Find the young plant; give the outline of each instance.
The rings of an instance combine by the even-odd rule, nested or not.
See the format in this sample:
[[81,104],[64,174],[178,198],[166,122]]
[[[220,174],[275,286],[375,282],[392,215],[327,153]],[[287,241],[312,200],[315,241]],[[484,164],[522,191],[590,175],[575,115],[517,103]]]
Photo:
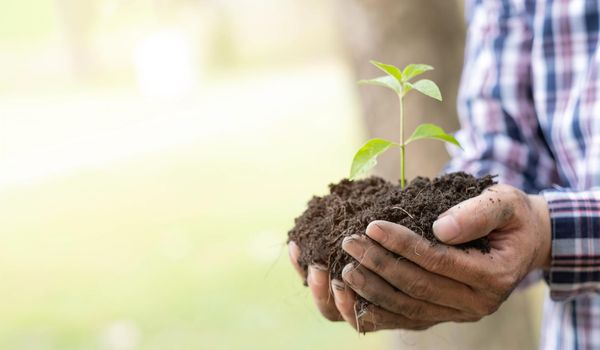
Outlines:
[[400,137],[399,143],[378,138],[367,141],[355,154],[351,167],[350,178],[352,180],[363,175],[377,164],[377,157],[391,147],[400,147],[400,178],[401,188],[405,188],[405,149],[407,144],[420,139],[435,139],[454,144],[462,148],[458,141],[451,135],[447,134],[441,127],[433,124],[422,124],[417,127],[409,138],[405,140],[404,135],[404,118],[403,99],[410,91],[415,90],[438,101],[442,101],[440,89],[432,80],[422,79],[411,83],[412,79],[435,68],[424,64],[410,64],[402,70],[392,65],[371,61],[371,63],[388,75],[369,80],[362,80],[358,83],[385,87],[395,92],[399,99]]

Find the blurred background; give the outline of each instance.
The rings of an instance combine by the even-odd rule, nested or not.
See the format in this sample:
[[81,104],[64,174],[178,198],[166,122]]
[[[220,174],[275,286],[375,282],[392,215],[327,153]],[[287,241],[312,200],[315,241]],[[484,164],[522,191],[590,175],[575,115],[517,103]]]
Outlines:
[[[377,123],[393,105],[356,89],[355,78],[374,76],[367,59],[378,59],[401,65],[412,62],[431,63],[447,74],[437,77],[450,102],[430,120],[456,130],[453,100],[462,57],[463,26],[461,1],[447,1],[458,24],[449,30],[438,24],[439,41],[456,48],[441,55],[428,55],[416,45],[398,62],[393,50],[376,54],[389,38],[398,38],[397,31],[374,29],[386,20],[367,13],[360,6],[373,6],[373,1],[267,0],[0,0],[0,349],[364,349],[384,349],[395,342],[385,333],[361,337],[346,325],[324,321],[287,261],[286,235],[312,195],[326,193],[328,184],[346,176],[353,153],[370,133],[395,134],[394,118],[385,124]],[[411,174],[434,175],[447,156],[438,144],[429,144],[411,165]],[[380,173],[397,178],[394,155],[381,163]],[[447,8],[437,14],[450,18]],[[378,16],[387,11],[382,4]]]
[[0,30],[0,349],[280,349],[375,348],[383,342],[380,336],[360,337],[344,324],[328,324],[313,307],[308,294],[287,261],[286,234],[312,194],[325,193],[327,184],[345,176],[354,150],[364,138],[359,125],[354,92],[354,80],[339,54],[331,3],[315,0],[195,0],[0,0]]

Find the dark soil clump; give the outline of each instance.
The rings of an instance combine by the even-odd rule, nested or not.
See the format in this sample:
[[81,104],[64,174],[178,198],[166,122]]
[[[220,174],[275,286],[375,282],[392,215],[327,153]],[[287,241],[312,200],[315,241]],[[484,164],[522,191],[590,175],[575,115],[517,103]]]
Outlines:
[[[295,220],[295,226],[288,234],[288,240],[296,243],[302,251],[298,262],[305,270],[309,264],[320,264],[328,267],[332,278],[340,279],[344,266],[352,261],[351,257],[340,248],[344,237],[354,234],[364,234],[367,225],[373,220],[384,220],[400,224],[423,236],[435,244],[439,244],[432,232],[432,225],[439,215],[460,202],[478,195],[486,188],[495,183],[492,176],[477,178],[462,172],[445,175],[432,180],[422,177],[416,177],[403,191],[400,187],[377,177],[372,177],[355,181],[343,180],[337,184],[330,184],[330,194],[323,197],[314,197],[309,201],[307,210]],[[471,248],[477,249],[485,253],[490,251],[488,239],[485,237],[459,246],[464,249]]]

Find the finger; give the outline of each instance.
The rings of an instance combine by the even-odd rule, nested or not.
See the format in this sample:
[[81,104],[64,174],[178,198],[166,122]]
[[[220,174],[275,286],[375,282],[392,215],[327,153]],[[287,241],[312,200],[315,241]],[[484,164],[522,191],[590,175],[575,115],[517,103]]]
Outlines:
[[413,320],[386,310],[380,307],[371,304],[364,309],[359,311],[358,321],[359,320],[360,331],[367,332],[371,332],[380,330],[393,329],[418,330],[424,330],[438,323],[433,321],[425,321]]
[[347,282],[354,291],[368,301],[393,313],[401,315],[411,320],[426,321],[451,321],[457,319],[460,312],[457,310],[442,306],[433,304],[412,298],[401,292],[396,290],[381,278],[362,266],[351,263],[344,268],[342,275],[343,279]]
[[476,197],[467,200],[453,207],[441,215],[433,224],[432,228],[435,235],[442,242],[453,245],[468,242],[487,235],[494,230],[502,228],[510,221],[515,211],[515,200],[519,200],[518,191],[509,186],[501,185],[492,187]]
[[359,332],[371,332],[388,329],[423,329],[431,325],[429,322],[421,321],[412,321],[401,315],[397,315],[373,305],[368,306],[362,310],[357,309],[357,302],[355,293],[342,281],[336,280],[332,280],[332,288],[336,305],[344,320]]
[[464,284],[443,276],[429,272],[409,261],[403,258],[395,256],[389,251],[365,236],[354,235],[345,238],[341,247],[362,265],[381,277],[392,286],[413,298],[460,310],[470,310],[470,301],[474,296],[472,289]]
[[366,310],[358,310],[358,305],[356,295],[353,290],[342,281],[338,280],[332,280],[332,287],[335,303],[338,310],[345,321],[358,331],[363,333],[386,329],[384,324],[374,323],[375,317],[364,317]]
[[337,308],[343,319],[351,325],[356,329],[357,327],[356,302],[356,296],[354,292],[342,281],[334,279],[331,284],[334,297],[334,301]]
[[480,251],[472,250],[467,253],[461,250],[442,244],[432,245],[429,241],[405,227],[397,224],[385,221],[373,221],[367,227],[366,234],[372,239],[391,252],[406,258],[424,269],[433,273],[447,277],[471,286],[476,285],[478,281],[487,275],[486,271],[493,261],[490,256],[484,256]]
[[310,265],[307,281],[312,293],[314,301],[322,315],[327,319],[331,321],[340,321],[342,318],[336,307],[334,299],[330,291],[329,282],[329,272],[321,267]]
[[299,265],[298,260],[298,259],[300,255],[300,250],[296,243],[292,241],[291,240],[288,244],[288,251],[290,259],[294,268],[301,277],[305,280],[306,280],[306,271]]

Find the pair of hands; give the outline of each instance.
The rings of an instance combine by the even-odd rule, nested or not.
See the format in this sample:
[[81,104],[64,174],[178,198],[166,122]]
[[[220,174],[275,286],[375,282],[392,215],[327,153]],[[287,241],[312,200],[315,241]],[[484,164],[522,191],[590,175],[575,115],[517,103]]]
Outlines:
[[[362,333],[385,329],[399,329],[422,330],[442,322],[471,322],[495,312],[516,286],[531,270],[549,267],[551,244],[550,220],[547,204],[542,196],[530,196],[511,186],[497,185],[489,188],[480,195],[459,204],[441,215],[432,227],[437,238],[448,245],[435,245],[405,227],[385,221],[374,221],[366,228],[366,236],[352,235],[343,241],[342,248],[357,260],[343,268],[342,280],[331,280],[325,267],[313,265],[308,267],[308,276],[296,261],[301,251],[294,242],[290,242],[289,251],[292,264],[301,276],[306,279],[316,304],[323,316],[332,321],[344,320]],[[472,249],[465,251],[449,246],[470,241],[488,235],[492,252],[485,254]],[[356,294],[372,303],[357,315]]]

